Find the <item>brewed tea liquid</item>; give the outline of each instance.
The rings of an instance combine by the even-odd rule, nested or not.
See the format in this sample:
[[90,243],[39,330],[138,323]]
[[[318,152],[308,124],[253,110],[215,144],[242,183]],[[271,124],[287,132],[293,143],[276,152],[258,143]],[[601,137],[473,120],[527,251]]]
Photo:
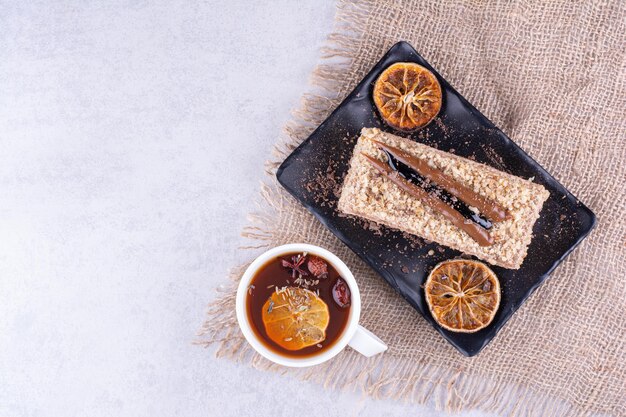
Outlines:
[[318,344],[322,347],[315,345],[294,351],[284,349],[269,338],[266,332],[262,318],[262,310],[266,301],[276,291],[275,287],[281,288],[285,286],[298,286],[292,276],[291,271],[281,265],[281,258],[288,259],[300,253],[288,253],[270,261],[261,267],[251,282],[246,300],[246,309],[248,318],[252,325],[253,330],[260,340],[269,348],[280,355],[292,357],[305,357],[317,354],[333,345],[345,329],[350,313],[351,306],[342,308],[334,301],[332,290],[340,275],[328,261],[328,277],[324,279],[319,279],[319,284],[307,287],[314,292],[319,289],[319,296],[328,306],[330,318],[326,333],[326,339]]

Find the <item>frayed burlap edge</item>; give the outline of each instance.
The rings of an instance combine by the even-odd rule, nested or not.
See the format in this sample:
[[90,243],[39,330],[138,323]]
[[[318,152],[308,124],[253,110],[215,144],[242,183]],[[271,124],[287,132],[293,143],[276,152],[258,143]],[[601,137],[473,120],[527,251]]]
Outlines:
[[[260,356],[248,345],[238,327],[235,312],[236,286],[248,263],[231,269],[230,282],[219,287],[217,299],[209,305],[206,320],[198,333],[197,345],[214,348],[216,358],[227,358],[240,363],[251,364],[254,368],[292,375],[304,380],[322,384],[325,388],[356,391],[375,398],[397,400],[428,405],[451,413],[473,409],[514,417],[523,416],[592,416],[592,412],[584,410],[521,385],[503,381],[498,377],[469,374],[462,369],[453,369],[428,365],[417,366],[413,361],[384,354],[371,358],[366,358],[348,349],[336,360],[308,369],[291,369],[274,364]],[[327,116],[352,87],[344,82],[353,60],[359,56],[359,41],[368,18],[370,1],[357,4],[344,0],[340,0],[335,20],[335,32],[328,36],[327,44],[322,50],[322,63],[314,71],[311,82],[316,91],[303,96],[300,107],[293,112],[293,120],[286,125],[282,137],[274,147],[272,159],[266,163],[266,173],[272,178],[261,186],[260,211],[249,215],[249,224],[242,232],[242,236],[252,242],[240,248],[250,250],[259,250],[280,243],[275,226],[275,215],[283,210],[284,204],[296,204],[276,183],[274,176],[277,167]]]

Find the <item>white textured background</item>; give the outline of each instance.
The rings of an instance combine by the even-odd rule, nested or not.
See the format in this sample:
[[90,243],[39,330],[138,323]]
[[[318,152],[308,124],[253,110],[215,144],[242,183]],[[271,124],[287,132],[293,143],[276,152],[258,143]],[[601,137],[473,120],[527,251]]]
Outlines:
[[239,233],[252,206],[271,146],[304,91],[326,34],[332,29],[333,2],[280,0],[269,2],[84,1],[62,2],[0,1],[0,417],[39,416],[342,416],[441,415],[431,409],[386,401],[373,401],[353,393],[327,392],[315,385],[214,358],[211,352],[191,344],[216,286],[225,281],[227,269],[251,256],[236,249],[240,242]]

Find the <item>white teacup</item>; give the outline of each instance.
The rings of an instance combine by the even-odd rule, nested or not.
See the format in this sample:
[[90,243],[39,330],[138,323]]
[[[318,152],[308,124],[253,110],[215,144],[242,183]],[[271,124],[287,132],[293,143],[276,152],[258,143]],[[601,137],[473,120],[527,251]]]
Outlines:
[[[358,352],[367,357],[383,352],[387,349],[385,343],[372,333],[358,324],[361,310],[361,299],[357,283],[353,275],[346,265],[336,256],[327,250],[313,245],[297,243],[278,246],[264,253],[254,260],[244,273],[238,287],[236,299],[236,312],[239,325],[246,339],[255,350],[266,358],[278,364],[293,367],[305,367],[320,364],[334,357],[348,345]],[[333,345],[317,354],[301,358],[285,356],[271,350],[260,340],[253,330],[246,314],[246,300],[250,283],[260,269],[269,261],[283,255],[296,252],[305,252],[323,258],[333,266],[348,285],[351,295],[351,305],[349,318],[344,330]]]

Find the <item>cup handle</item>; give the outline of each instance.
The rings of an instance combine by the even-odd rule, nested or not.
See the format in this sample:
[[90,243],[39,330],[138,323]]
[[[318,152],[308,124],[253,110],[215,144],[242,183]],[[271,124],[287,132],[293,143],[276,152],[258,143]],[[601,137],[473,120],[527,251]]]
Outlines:
[[358,325],[355,333],[351,340],[348,343],[349,346],[366,357],[370,357],[387,350],[387,345],[379,338],[371,332],[360,325]]

